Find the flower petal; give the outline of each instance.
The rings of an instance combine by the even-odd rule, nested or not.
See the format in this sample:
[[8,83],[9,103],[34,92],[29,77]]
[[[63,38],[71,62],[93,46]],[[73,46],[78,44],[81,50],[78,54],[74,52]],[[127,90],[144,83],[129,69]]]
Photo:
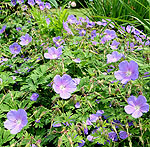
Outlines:
[[13,129],[16,125],[17,124],[12,121],[8,120],[7,119],[4,123],[4,127],[8,129],[9,130]]
[[63,91],[60,93],[60,97],[64,99],[67,99],[71,97],[71,94],[65,91]]
[[119,70],[122,71],[126,71],[124,72],[128,71],[129,66],[128,68],[129,64],[128,61],[122,61],[119,65]]
[[17,125],[9,132],[12,134],[16,134],[21,131],[22,128],[21,125]]
[[126,113],[128,114],[132,114],[135,110],[136,109],[132,106],[130,105],[126,105],[128,106],[124,106],[126,107],[124,108]]
[[141,112],[145,113],[149,111],[149,106],[146,102],[146,104],[142,105],[140,109],[141,111]]
[[128,104],[134,106],[136,105],[136,100],[138,99],[134,96],[130,96],[127,100]]
[[138,118],[142,116],[142,112],[138,110],[136,110],[132,115],[132,117],[137,118]]
[[8,120],[13,121],[17,120],[16,119],[16,115],[17,117],[18,115],[16,110],[12,110],[8,112],[7,115]]
[[141,105],[147,102],[147,101],[145,97],[141,95],[140,94],[136,100],[136,105],[143,106]]

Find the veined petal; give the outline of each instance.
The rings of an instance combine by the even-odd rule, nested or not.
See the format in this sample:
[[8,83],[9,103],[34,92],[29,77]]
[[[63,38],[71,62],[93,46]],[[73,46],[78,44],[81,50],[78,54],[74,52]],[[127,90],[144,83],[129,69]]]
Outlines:
[[132,117],[137,118],[141,117],[142,116],[142,112],[140,110],[136,110],[132,115]]
[[143,106],[141,105],[147,102],[147,101],[145,97],[141,95],[140,94],[136,100],[136,105]]
[[126,113],[128,114],[132,114],[135,110],[136,109],[132,106],[130,105],[126,105],[128,106],[124,106],[126,107],[124,108]]
[[146,102],[145,104],[141,106],[140,111],[144,113],[148,112],[149,110],[149,106]]
[[138,99],[134,96],[130,96],[127,100],[128,104],[134,106],[136,105],[136,100]]

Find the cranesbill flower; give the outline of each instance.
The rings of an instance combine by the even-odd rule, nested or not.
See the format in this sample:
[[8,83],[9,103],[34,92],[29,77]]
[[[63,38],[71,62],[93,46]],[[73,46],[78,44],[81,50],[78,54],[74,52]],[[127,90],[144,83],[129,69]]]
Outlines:
[[2,80],[3,81],[1,77],[0,79],[0,84],[2,84]]
[[21,36],[20,40],[21,38],[21,40],[20,44],[23,45],[27,45],[32,41],[32,37],[29,36],[29,34],[24,35],[26,36]]
[[31,101],[36,101],[39,96],[39,94],[37,93],[33,93],[31,97],[30,98]]
[[100,117],[101,117],[104,112],[103,110],[99,110],[95,113],[97,114],[91,114],[90,117],[90,121],[92,122],[96,122],[99,118]]
[[17,43],[16,42],[14,43],[13,44],[9,46],[10,52],[13,54],[19,54],[21,50],[21,46]]
[[8,129],[8,131],[9,129],[11,134],[16,134],[22,130],[22,128],[26,126],[28,122],[27,118],[27,114],[25,110],[23,109],[18,109],[18,111],[14,110],[9,111],[7,114],[7,119],[9,119],[4,122],[4,127]]
[[67,23],[73,24],[77,22],[77,20],[75,16],[73,15],[69,15],[67,19]]
[[44,57],[47,59],[59,59],[61,54],[62,54],[62,46],[60,46],[60,48],[59,46],[57,50],[55,47],[48,48],[48,53],[44,53]]
[[128,136],[127,132],[123,131],[120,131],[119,133],[119,137],[122,139],[126,139]]
[[35,0],[36,3],[39,4],[41,3],[41,0]]
[[80,83],[80,79],[78,78],[74,78],[73,80],[76,85],[78,85]]
[[77,59],[73,59],[74,62],[79,63],[81,62],[80,58],[75,58]]
[[35,4],[34,0],[28,0],[28,4],[34,6]]
[[74,35],[70,28],[68,26],[67,22],[63,22],[63,28],[66,30],[68,34],[73,35]]
[[76,147],[80,147],[84,146],[85,142],[84,140],[79,140],[83,143],[78,143],[78,146]]
[[48,18],[46,18],[46,22],[48,26],[50,23],[50,19]]
[[16,1],[18,0],[11,0],[11,3],[14,7],[16,5]]
[[93,30],[91,33],[91,38],[92,40],[96,37],[97,33],[96,35],[96,30]]
[[61,46],[62,43],[63,45],[64,41],[62,38],[63,37],[57,36],[59,37],[53,37],[53,42],[55,43],[56,47],[57,47]]
[[79,31],[80,36],[85,36],[86,32],[87,31],[83,29]]
[[126,28],[126,30],[129,34],[130,33],[133,27],[133,26],[128,25]]
[[144,113],[148,112],[149,110],[149,105],[146,103],[147,101],[145,97],[141,95],[139,95],[137,99],[135,96],[130,96],[127,100],[127,101],[129,105],[125,106],[125,108],[124,108],[126,113],[128,114],[132,114],[132,117],[137,118],[141,117],[143,114]]
[[66,74],[65,74],[61,77],[60,75],[56,75],[54,78],[54,82],[53,87],[54,91],[58,94],[60,94],[60,97],[64,99],[67,99],[71,97],[71,93],[73,93],[76,89],[76,85],[72,78],[68,75]]
[[60,124],[57,120],[57,122],[55,122],[51,125],[54,127],[60,127],[61,126],[61,122]]
[[48,9],[52,8],[51,7],[50,3],[46,2],[45,5],[46,8]]
[[42,2],[39,4],[39,8],[42,10],[46,9],[45,8],[44,2]]
[[138,64],[134,61],[129,61],[131,62],[126,61],[122,61],[119,65],[119,71],[115,71],[115,72],[114,74],[116,79],[120,80],[122,84],[126,84],[127,82],[131,80],[135,80],[137,79],[139,74],[138,69]]
[[75,104],[75,108],[80,108],[80,103],[78,102]]
[[21,4],[25,1],[23,0],[17,0],[18,3]]
[[118,141],[118,139],[117,135],[113,130],[112,132],[108,133],[110,139],[112,139],[112,141]]
[[6,27],[6,25],[4,25],[0,31],[0,35],[1,34],[5,31]]
[[117,51],[113,51],[112,54],[107,54],[107,63],[117,62],[119,60],[123,57],[123,54],[120,53],[120,55]]
[[113,30],[106,29],[104,33],[106,35],[102,38],[105,38],[106,42],[107,41],[111,40],[117,37],[116,32]]
[[19,31],[21,30],[21,27],[16,27],[16,30]]
[[125,31],[125,27],[121,26],[121,29],[120,27],[118,31],[122,34],[123,34],[127,31]]
[[119,44],[121,44],[115,40],[114,39],[111,45],[110,44],[111,49],[117,49]]

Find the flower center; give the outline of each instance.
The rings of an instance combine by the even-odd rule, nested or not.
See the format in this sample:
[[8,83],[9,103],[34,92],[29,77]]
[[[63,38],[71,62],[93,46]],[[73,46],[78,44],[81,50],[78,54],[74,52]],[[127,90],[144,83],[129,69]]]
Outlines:
[[126,74],[127,77],[131,76],[132,72],[131,71],[127,71]]
[[55,54],[54,53],[53,58],[57,58],[57,55]]
[[61,85],[60,88],[61,90],[65,90],[65,86],[63,85]]
[[135,106],[136,111],[137,110],[140,110],[140,106],[136,105],[138,106]]
[[17,120],[17,124],[20,125],[21,124],[21,120]]

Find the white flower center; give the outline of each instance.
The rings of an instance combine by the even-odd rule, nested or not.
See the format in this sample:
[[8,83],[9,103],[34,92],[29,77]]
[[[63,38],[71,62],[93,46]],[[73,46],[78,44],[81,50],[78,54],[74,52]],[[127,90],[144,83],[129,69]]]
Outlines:
[[53,58],[57,58],[57,55],[55,54],[54,53]]
[[63,85],[61,85],[60,88],[61,90],[65,90],[65,86]]
[[21,120],[17,120],[17,124],[20,125],[21,124]]
[[137,110],[140,110],[140,106],[136,105],[138,106],[135,106],[136,111]]
[[127,71],[126,74],[127,77],[131,76],[132,72],[131,71]]

